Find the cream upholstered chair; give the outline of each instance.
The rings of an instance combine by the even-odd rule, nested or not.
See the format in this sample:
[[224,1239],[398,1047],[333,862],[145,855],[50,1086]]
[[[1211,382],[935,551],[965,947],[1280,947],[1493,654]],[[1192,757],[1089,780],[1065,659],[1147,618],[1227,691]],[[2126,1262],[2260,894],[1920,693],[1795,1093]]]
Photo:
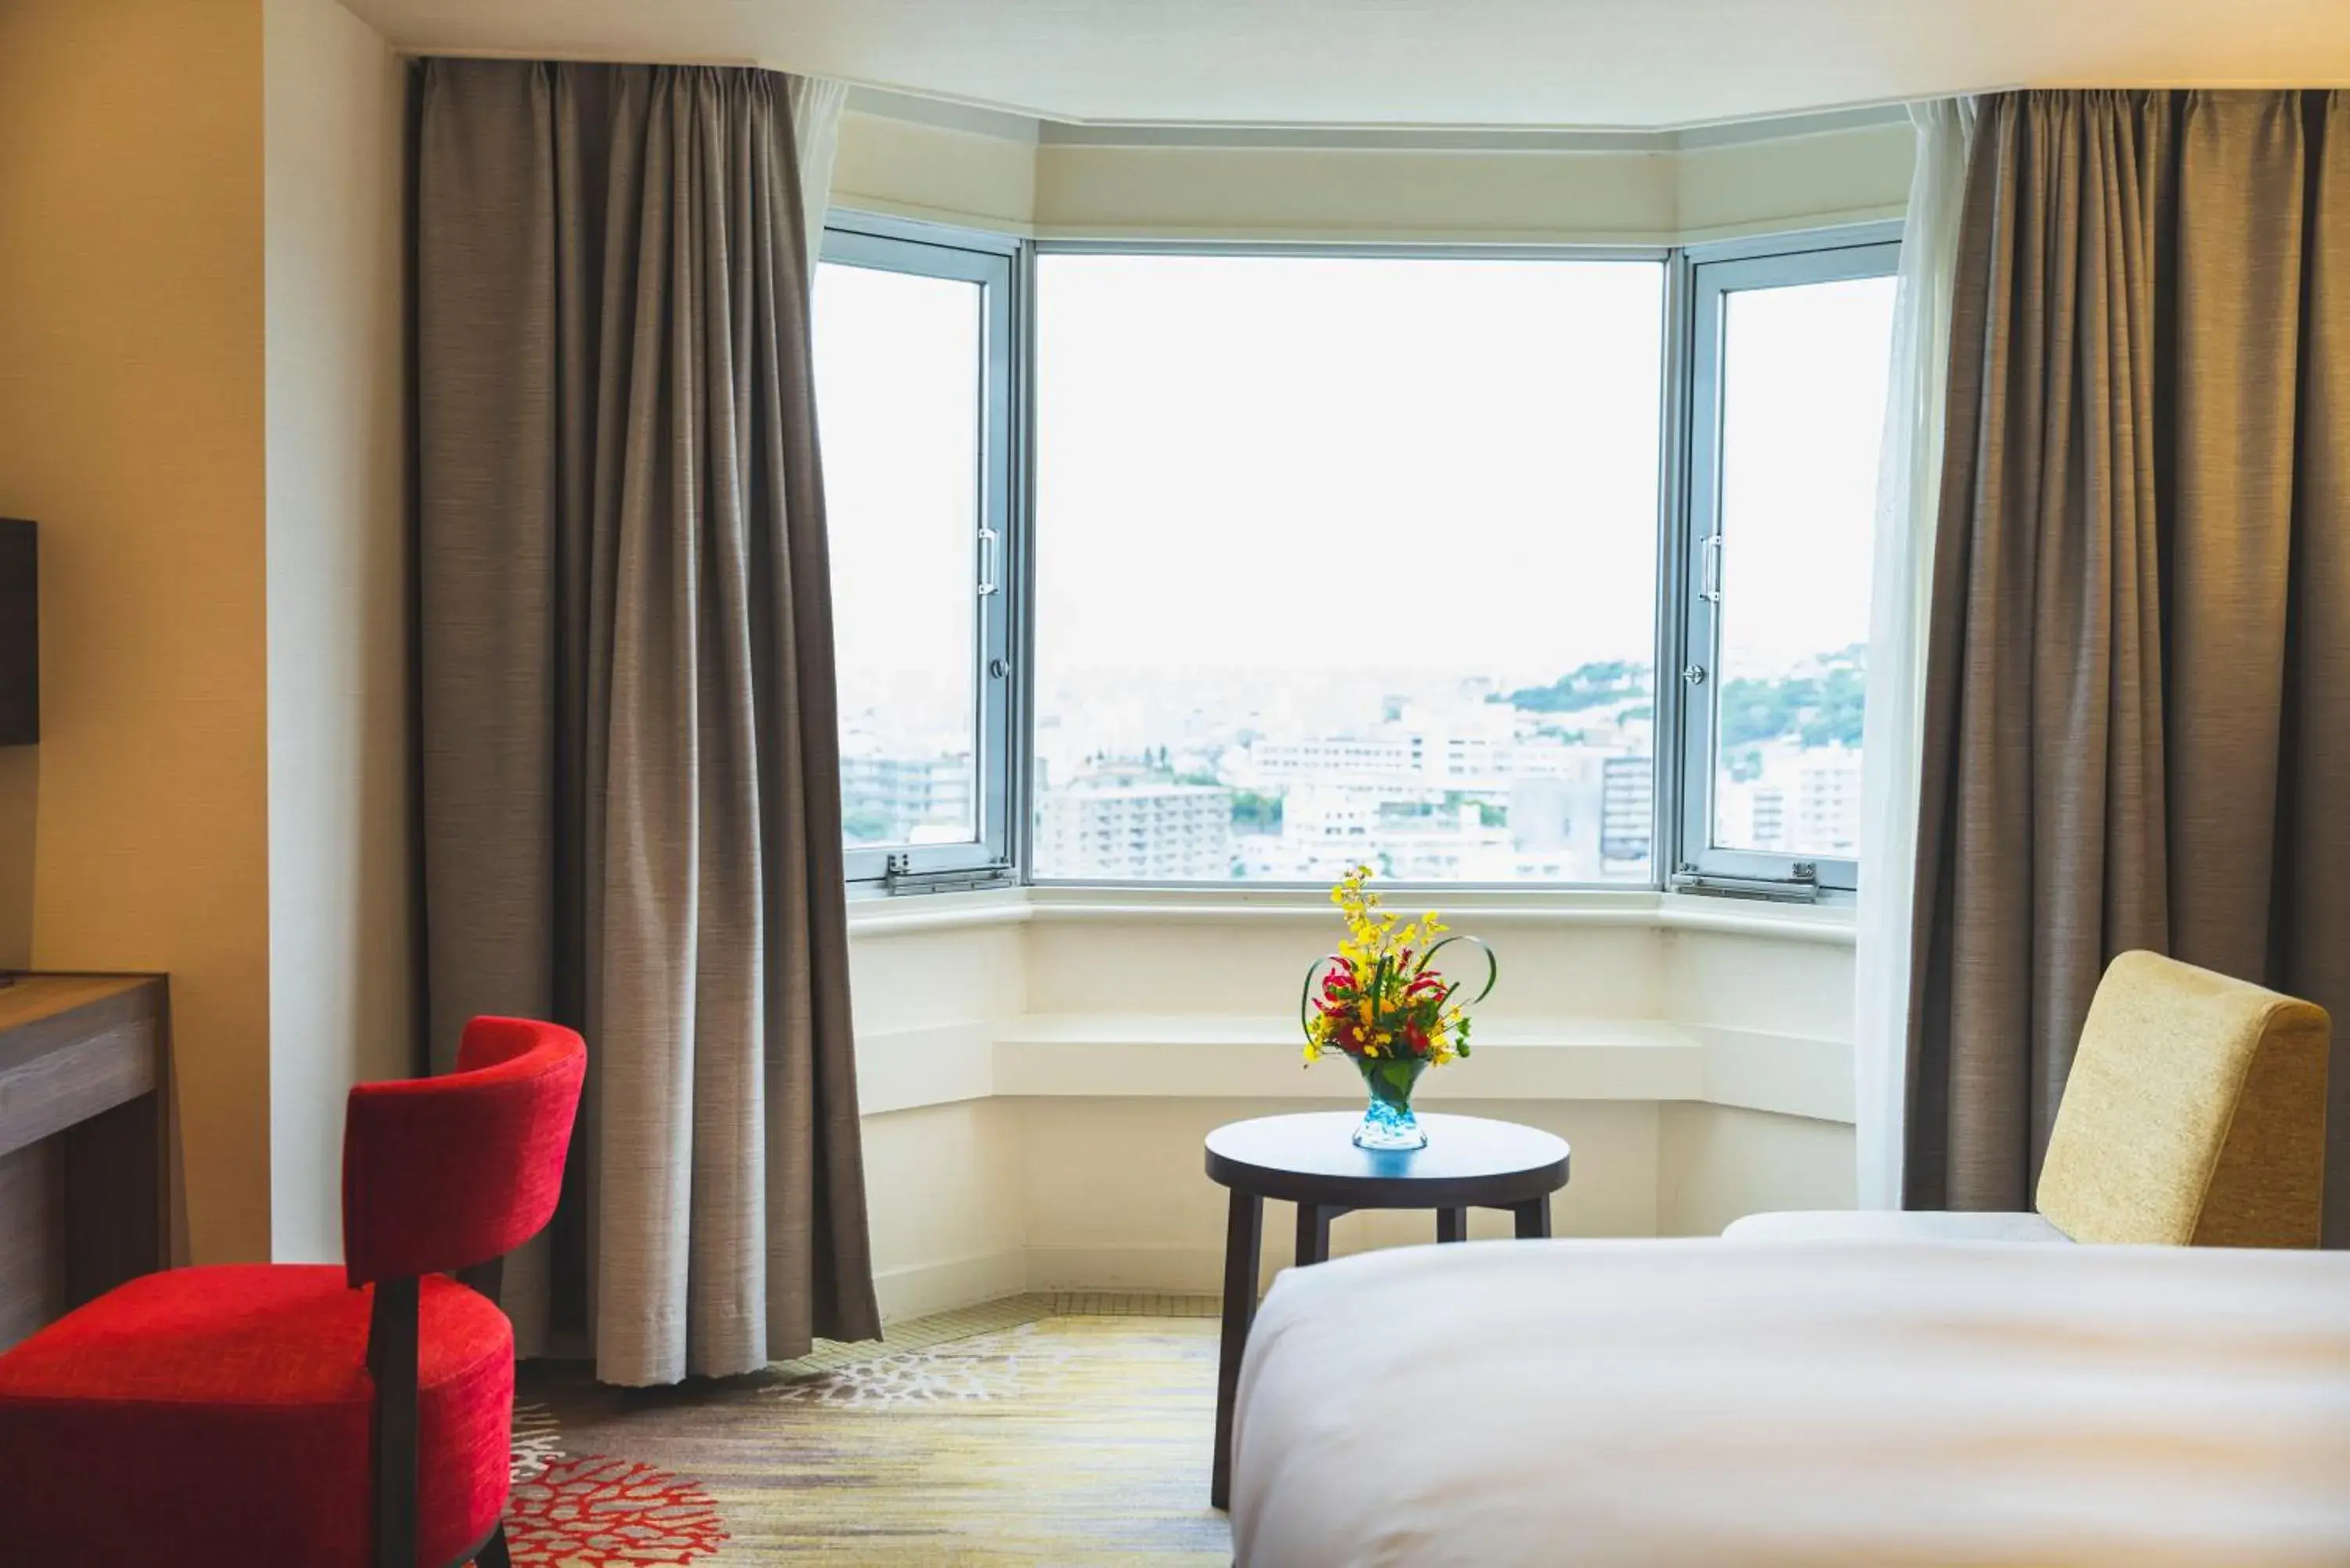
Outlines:
[[2093,1000],[2052,1132],[2032,1213],[1856,1212],[1761,1214],[1738,1220],[1723,1233],[1741,1240],[1857,1239],[1995,1240],[2286,1248],[2315,1247],[2320,1231],[2330,1021],[2318,1006],[2148,952],[2132,950],[2112,961]]

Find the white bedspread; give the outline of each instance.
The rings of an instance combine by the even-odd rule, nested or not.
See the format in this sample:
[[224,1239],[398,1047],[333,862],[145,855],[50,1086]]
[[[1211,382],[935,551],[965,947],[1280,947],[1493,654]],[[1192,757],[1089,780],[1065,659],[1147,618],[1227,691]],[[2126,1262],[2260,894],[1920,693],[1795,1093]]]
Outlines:
[[2350,1254],[1965,1244],[1557,1241],[1395,1249],[1284,1273],[1258,1316],[1240,1383],[1232,1515],[1241,1568],[1554,1564],[1576,1568],[1932,1568],[2080,1565],[2225,1568],[2350,1564]]

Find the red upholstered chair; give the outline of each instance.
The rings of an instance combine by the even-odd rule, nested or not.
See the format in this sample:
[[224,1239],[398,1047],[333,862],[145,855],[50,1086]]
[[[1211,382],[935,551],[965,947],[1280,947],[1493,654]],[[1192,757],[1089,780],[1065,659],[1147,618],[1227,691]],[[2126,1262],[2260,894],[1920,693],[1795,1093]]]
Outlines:
[[494,1303],[446,1274],[490,1263],[541,1229],[553,1214],[583,1080],[586,1053],[578,1035],[553,1024],[482,1017],[466,1028],[456,1073],[440,1078],[359,1085],[348,1096],[343,1175],[346,1266],[255,1265],[191,1268],[141,1277],[73,1312],[0,1357],[0,1562],[37,1568],[447,1568],[477,1558],[483,1568],[507,1568],[502,1517],[508,1496],[514,1354],[510,1324]]

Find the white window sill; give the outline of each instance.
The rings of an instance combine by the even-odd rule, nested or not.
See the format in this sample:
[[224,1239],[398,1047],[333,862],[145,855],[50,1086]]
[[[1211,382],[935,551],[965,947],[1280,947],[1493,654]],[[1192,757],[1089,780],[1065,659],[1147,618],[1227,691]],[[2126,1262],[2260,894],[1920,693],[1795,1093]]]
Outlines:
[[[1017,923],[1205,922],[1336,920],[1326,895],[1308,889],[1045,886],[853,899],[847,915],[851,935],[866,938]],[[1456,897],[1424,887],[1390,897],[1393,907],[1409,913],[1423,900],[1440,909],[1457,930],[1521,923],[1553,927],[1645,928],[1850,946],[1856,938],[1852,905],[1790,905],[1650,890],[1465,890]]]
[[[1362,1095],[1358,1077],[1343,1057],[1304,1064],[1295,1021],[1259,1016],[1123,1014],[1029,1014],[985,1023],[863,1033],[858,1038],[860,1094],[867,1115],[993,1096],[1354,1100]],[[1423,1077],[1419,1093],[1425,1102],[1547,1100],[1702,1103],[1847,1123],[1854,1117],[1849,1046],[1839,1043],[1750,1031],[1636,1020],[1560,1019],[1480,1026],[1471,1057]]]
[[847,907],[847,928],[852,938],[867,938],[1022,923],[1029,919],[1028,888],[1006,887],[963,892],[851,896]]

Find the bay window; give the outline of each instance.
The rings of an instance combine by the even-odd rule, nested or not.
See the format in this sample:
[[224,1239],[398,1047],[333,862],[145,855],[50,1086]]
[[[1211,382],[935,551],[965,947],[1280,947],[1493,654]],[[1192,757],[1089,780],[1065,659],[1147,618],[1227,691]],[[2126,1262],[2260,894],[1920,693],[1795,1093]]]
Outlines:
[[1888,351],[1893,244],[1847,237],[1696,253],[1021,244],[877,220],[845,219],[828,233],[815,298],[819,417],[834,556],[845,824],[852,879],[909,890],[982,876],[1086,883],[1320,885],[1365,862],[1392,882],[1498,888],[1694,886],[1803,896],[1856,886],[1859,744],[1877,450]]

